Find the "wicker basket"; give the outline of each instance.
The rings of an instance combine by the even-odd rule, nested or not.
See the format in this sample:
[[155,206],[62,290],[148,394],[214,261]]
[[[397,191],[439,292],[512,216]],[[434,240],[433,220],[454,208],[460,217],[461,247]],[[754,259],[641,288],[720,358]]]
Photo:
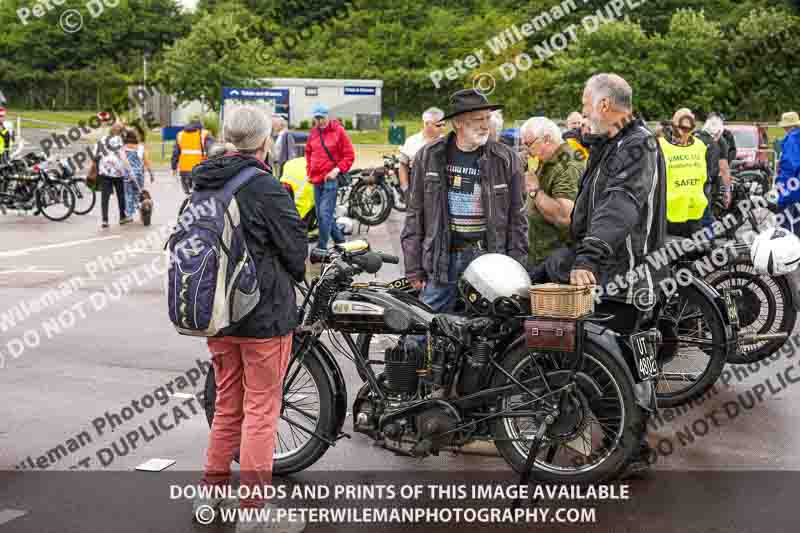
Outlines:
[[590,314],[593,310],[593,286],[579,286],[549,283],[531,286],[530,290],[531,312],[533,316],[564,318],[578,318]]

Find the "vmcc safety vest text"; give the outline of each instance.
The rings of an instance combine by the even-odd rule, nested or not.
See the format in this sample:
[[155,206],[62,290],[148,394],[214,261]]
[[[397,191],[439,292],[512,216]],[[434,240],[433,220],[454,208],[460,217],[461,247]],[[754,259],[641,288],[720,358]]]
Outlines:
[[179,168],[179,172],[191,172],[194,166],[198,164],[207,158],[204,148],[208,132],[202,129],[191,132],[182,131],[177,134],[176,141],[180,147]]
[[691,145],[685,146],[675,145],[663,138],[659,139],[666,163],[667,191],[667,203],[666,208],[668,221],[674,223],[700,220],[708,204],[704,189],[707,178],[706,145],[700,140],[693,137]]

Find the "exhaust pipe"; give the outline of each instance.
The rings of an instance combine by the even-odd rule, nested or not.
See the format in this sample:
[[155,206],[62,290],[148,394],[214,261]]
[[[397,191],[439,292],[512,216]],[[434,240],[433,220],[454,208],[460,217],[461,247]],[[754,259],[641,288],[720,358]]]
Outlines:
[[771,333],[769,334],[748,334],[740,336],[739,340],[739,344],[746,345],[752,344],[756,344],[760,342],[785,340],[788,339],[789,333]]

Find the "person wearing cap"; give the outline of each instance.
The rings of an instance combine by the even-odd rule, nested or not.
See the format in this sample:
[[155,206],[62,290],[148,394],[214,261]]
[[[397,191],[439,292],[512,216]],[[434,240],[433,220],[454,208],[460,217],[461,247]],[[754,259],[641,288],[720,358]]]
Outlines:
[[[258,268],[260,299],[256,307],[241,321],[223,331],[223,336],[211,337],[207,341],[215,374],[216,392],[215,409],[202,485],[226,485],[230,482],[232,461],[238,449],[240,458],[240,485],[252,488],[270,484],[278,420],[282,403],[284,378],[291,352],[294,328],[299,324],[292,280],[303,281],[308,250],[306,233],[292,199],[264,162],[271,149],[271,119],[260,107],[242,106],[225,115],[224,139],[236,149],[199,163],[193,170],[193,183],[196,190],[220,189],[244,170],[254,167],[260,171],[235,194],[247,246]],[[275,531],[298,532],[304,529],[304,522],[286,518],[278,524],[239,521],[236,532]],[[240,508],[271,507],[256,495],[239,500]],[[198,497],[193,505],[195,511],[203,506],[218,508],[223,499]]]
[[504,107],[489,103],[485,95],[474,89],[457,91],[451,96],[449,112],[443,119],[452,121],[453,132],[425,146],[417,154],[413,162],[405,224],[401,236],[407,277],[415,288],[422,289],[421,299],[436,312],[452,311],[456,302],[458,280],[472,260],[487,252],[505,254],[527,267],[528,249],[528,223],[523,207],[524,180],[521,160],[510,147],[490,139],[491,111]]
[[405,195],[409,185],[410,169],[416,153],[424,146],[442,137],[445,125],[443,120],[444,112],[440,109],[436,107],[429,107],[422,115],[423,127],[421,131],[407,138],[400,150],[399,161],[400,161],[398,173],[401,189]]
[[312,109],[315,125],[309,135],[305,150],[305,155],[309,180],[314,186],[315,209],[319,228],[318,248],[325,250],[331,237],[336,244],[343,243],[345,239],[341,230],[335,222],[335,212],[337,197],[337,179],[340,174],[348,172],[352,166],[355,156],[353,146],[344,128],[338,121],[329,119],[329,110],[327,106],[318,102]]
[[8,161],[12,150],[12,145],[14,138],[14,133],[10,123],[6,122],[6,110],[4,107],[0,107],[0,163]]
[[194,114],[190,119],[190,123],[176,135],[171,162],[171,167],[174,177],[180,176],[182,186],[186,195],[190,194],[192,189],[192,170],[194,166],[207,159],[209,149],[215,142],[209,131],[203,128],[200,116]]
[[781,145],[781,156],[779,161],[775,183],[780,193],[778,200],[778,205],[784,212],[782,219],[782,226],[800,237],[800,188],[797,183],[800,178],[800,115],[796,112],[783,113],[779,126],[783,128],[786,133]]

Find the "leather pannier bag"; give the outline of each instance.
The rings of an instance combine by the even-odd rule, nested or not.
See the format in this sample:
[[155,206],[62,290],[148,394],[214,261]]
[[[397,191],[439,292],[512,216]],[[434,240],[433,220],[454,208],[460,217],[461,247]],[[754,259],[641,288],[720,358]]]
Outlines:
[[548,351],[572,352],[576,350],[578,330],[578,322],[574,319],[564,319],[545,317],[530,317],[525,320],[524,326],[527,342],[527,346],[534,349]]

